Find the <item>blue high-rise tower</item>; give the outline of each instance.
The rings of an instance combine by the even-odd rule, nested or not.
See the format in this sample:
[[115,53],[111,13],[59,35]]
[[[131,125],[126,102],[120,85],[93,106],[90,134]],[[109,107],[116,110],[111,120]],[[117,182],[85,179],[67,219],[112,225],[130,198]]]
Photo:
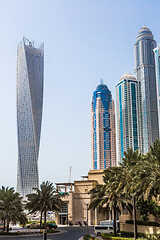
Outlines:
[[91,106],[91,141],[92,147],[91,145],[92,151],[92,169],[94,170],[101,169],[105,169],[111,166],[116,166],[116,143],[115,120],[115,114],[114,101],[113,101],[111,93],[107,86],[101,82],[97,87],[93,94],[93,96]]

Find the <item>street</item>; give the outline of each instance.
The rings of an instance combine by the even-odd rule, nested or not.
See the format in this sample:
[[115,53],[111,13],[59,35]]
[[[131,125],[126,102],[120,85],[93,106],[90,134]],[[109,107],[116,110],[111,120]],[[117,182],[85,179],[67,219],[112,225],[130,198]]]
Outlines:
[[[55,240],[53,239],[60,240],[77,240],[82,236],[85,234],[87,234],[87,227],[83,227],[85,226],[81,227],[68,227],[58,228],[58,230],[62,230],[62,233],[58,233],[53,235],[49,235],[47,236],[47,240]],[[7,240],[5,239],[13,240],[17,239],[22,240],[29,240],[33,239],[38,240],[43,240],[43,236],[31,235],[33,236],[14,236],[16,237],[10,236],[0,236],[0,240]],[[88,232],[89,234],[93,234],[93,227],[88,227]]]

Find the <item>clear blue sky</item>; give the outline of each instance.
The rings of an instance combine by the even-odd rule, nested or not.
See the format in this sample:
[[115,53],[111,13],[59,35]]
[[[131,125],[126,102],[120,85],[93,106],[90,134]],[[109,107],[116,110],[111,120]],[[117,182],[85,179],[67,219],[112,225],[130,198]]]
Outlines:
[[18,154],[17,147],[16,106],[16,65],[17,45],[24,35],[29,39],[44,43],[45,49],[44,105],[43,112],[43,119],[39,163],[40,182],[47,180],[54,182],[64,182],[69,180],[69,167],[72,166],[72,180],[79,180],[81,175],[85,175],[89,170],[91,165],[90,130],[90,107],[92,94],[101,79],[103,79],[111,91],[115,100],[115,85],[123,74],[127,72],[134,73],[134,45],[138,31],[144,24],[151,29],[158,44],[160,43],[160,13],[159,15],[160,4],[160,0],[48,0],[0,0],[0,29],[1,33],[0,44],[0,66],[1,70],[0,85],[1,98],[0,105],[1,116],[0,121],[0,186],[12,186],[16,187],[17,159]]

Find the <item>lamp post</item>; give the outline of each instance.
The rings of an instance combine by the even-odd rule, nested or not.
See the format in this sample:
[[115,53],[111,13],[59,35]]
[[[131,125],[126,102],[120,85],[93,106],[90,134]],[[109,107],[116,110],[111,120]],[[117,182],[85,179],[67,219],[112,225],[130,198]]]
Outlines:
[[43,234],[43,240],[47,240],[47,233],[46,229],[44,229]]
[[87,204],[87,235],[88,233],[88,206],[89,204],[87,202],[86,206]]

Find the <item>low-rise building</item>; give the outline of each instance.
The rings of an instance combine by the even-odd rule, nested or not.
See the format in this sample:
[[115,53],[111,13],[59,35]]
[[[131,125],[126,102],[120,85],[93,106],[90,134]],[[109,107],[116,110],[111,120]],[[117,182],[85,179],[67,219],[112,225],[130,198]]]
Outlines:
[[[87,176],[82,176],[83,180],[75,181],[72,183],[56,183],[57,189],[62,195],[62,201],[64,202],[64,206],[62,207],[60,212],[55,215],[55,220],[57,224],[67,224],[67,222],[71,222],[74,224],[78,224],[79,221],[83,222],[88,220],[88,225],[99,225],[101,221],[109,220],[113,220],[113,214],[111,209],[107,209],[99,213],[96,208],[95,210],[92,209],[87,209],[92,200],[91,194],[87,193],[98,184],[103,184],[104,170],[90,170]],[[119,220],[120,226],[120,231],[133,232],[134,228],[133,224],[126,223],[126,220],[133,220],[133,215],[127,209],[122,207],[117,214],[117,220]],[[138,225],[138,232],[147,233],[158,233],[160,232],[159,228],[154,226],[150,226]],[[156,222],[156,219],[153,215],[149,215],[149,220],[155,222]],[[137,220],[142,220],[142,218],[137,210]]]
[[62,200],[65,204],[65,211],[63,206],[60,212],[56,214],[56,223],[59,224],[64,224],[70,221],[74,223],[78,223],[80,220],[83,224],[83,222],[88,220],[88,224],[91,225],[98,224],[101,222],[100,221],[112,219],[112,211],[107,210],[105,213],[99,213],[98,214],[97,209],[93,210],[89,210],[88,207],[92,200],[91,198],[91,194],[87,193],[98,184],[103,184],[103,182],[104,170],[90,170],[87,176],[82,176],[83,180],[75,181],[73,182],[75,183],[56,183],[57,189],[59,191],[62,193]]

